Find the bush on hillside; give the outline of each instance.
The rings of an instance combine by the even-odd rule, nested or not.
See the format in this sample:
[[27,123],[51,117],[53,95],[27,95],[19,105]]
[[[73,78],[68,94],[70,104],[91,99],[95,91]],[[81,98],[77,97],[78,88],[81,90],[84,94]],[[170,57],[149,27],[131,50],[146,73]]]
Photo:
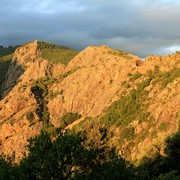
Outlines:
[[61,119],[60,123],[60,127],[63,128],[64,128],[68,125],[72,123],[74,121],[82,117],[81,116],[81,115],[77,113],[74,113],[70,112],[64,115],[63,116]]
[[70,60],[74,58],[78,53],[78,52],[69,48],[61,46],[59,46],[52,44],[44,42],[39,42],[38,40],[38,47],[40,50],[42,54],[41,53],[42,58],[43,58],[51,62],[56,64],[60,63],[66,65],[68,64]]

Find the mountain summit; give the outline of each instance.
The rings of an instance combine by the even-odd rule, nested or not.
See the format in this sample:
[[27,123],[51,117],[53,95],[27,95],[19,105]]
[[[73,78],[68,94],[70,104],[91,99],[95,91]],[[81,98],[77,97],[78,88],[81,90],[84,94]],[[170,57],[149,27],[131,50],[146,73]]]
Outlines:
[[[164,56],[148,56],[144,62],[138,57],[128,53],[118,50],[114,50],[106,46],[90,46],[79,52],[62,46],[58,46],[40,41],[35,41],[18,47],[12,56],[12,60],[10,61],[2,83],[0,85],[1,92],[0,111],[0,152],[9,155],[15,154],[16,161],[20,160],[23,154],[26,150],[25,147],[29,138],[38,135],[41,130],[49,133],[53,133],[54,129],[60,127],[67,130],[71,130],[76,132],[83,131],[87,132],[89,140],[93,140],[99,146],[104,142],[111,147],[115,147],[120,155],[137,164],[144,157],[152,157],[159,153],[163,156],[165,145],[165,139],[178,131],[180,118],[180,53]],[[1,57],[0,61],[3,65],[4,60]]]

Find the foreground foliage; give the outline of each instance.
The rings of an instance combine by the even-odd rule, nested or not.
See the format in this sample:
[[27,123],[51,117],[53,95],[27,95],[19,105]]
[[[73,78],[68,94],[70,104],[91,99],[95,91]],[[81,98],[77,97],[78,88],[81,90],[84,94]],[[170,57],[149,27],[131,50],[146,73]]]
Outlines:
[[143,170],[143,176],[147,178],[145,179],[151,179],[170,180],[168,179],[176,180],[180,179],[180,132],[179,132],[172,137],[167,139],[166,144],[167,142],[167,146],[165,150],[166,156],[164,157],[157,154],[156,158],[152,159],[143,159],[143,160],[139,168],[142,172]]
[[115,179],[168,179],[180,179],[180,165],[179,161],[180,157],[180,135],[179,131],[174,137],[167,139],[167,146],[166,150],[167,156],[163,157],[159,155],[154,159],[144,159],[140,166],[136,168],[129,164],[123,159],[115,154],[115,151],[106,147],[96,148],[91,144],[85,145],[86,140],[86,136],[79,134],[62,133],[59,129],[56,129],[56,133],[53,138],[46,133],[42,133],[37,137],[30,139],[27,148],[29,150],[29,154],[24,156],[24,157],[19,164],[13,164],[13,158],[0,158],[0,179],[4,180],[7,179],[13,180],[20,179],[87,179],[100,179],[104,180]]
[[27,147],[29,151],[29,155],[25,156],[21,161],[19,165],[14,164],[9,160],[5,160],[1,157],[0,164],[1,169],[0,174],[1,179],[118,179],[135,179],[135,174],[131,166],[121,158],[116,155],[114,151],[104,147],[99,149],[95,148],[92,146],[83,146],[86,138],[81,135],[72,134],[64,133],[59,133],[57,129],[56,135],[58,134],[55,140],[52,140],[50,136],[46,133],[43,133],[39,136],[29,140],[29,144]]

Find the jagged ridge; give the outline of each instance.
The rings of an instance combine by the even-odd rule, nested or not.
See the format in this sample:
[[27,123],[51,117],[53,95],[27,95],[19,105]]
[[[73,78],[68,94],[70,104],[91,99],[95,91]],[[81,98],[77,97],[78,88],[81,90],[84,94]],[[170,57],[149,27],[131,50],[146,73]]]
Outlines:
[[[27,139],[31,136],[38,134],[42,128],[50,133],[54,127],[60,127],[61,117],[67,114],[78,114],[81,119],[76,120],[65,128],[72,128],[76,131],[84,130],[88,132],[89,139],[97,139],[97,144],[106,141],[109,146],[115,145],[120,154],[130,160],[135,161],[147,155],[152,156],[159,151],[163,155],[164,144],[164,140],[178,130],[179,122],[180,96],[180,91],[178,87],[180,82],[180,57],[178,53],[168,56],[152,56],[147,58],[144,62],[136,56],[123,52],[112,49],[106,46],[92,47],[88,47],[77,55],[68,63],[67,67],[61,64],[54,64],[42,56],[42,50],[50,46],[50,50],[54,46],[37,41],[27,44],[17,49],[7,73],[5,83],[2,85],[7,88],[4,91],[4,98],[0,103],[1,135],[0,133],[1,145],[1,153],[10,154],[14,151],[18,152],[17,159],[23,151],[19,151],[19,146],[25,146]],[[11,146],[17,137],[21,137],[16,146]],[[57,49],[55,45],[55,51],[68,50],[61,47]],[[8,92],[8,96],[6,90],[9,86]]]

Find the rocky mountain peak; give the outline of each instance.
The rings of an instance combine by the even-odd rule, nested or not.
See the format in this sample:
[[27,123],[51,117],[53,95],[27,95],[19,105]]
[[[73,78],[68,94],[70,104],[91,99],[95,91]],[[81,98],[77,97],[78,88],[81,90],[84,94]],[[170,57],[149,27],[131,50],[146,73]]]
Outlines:
[[36,60],[35,59],[40,57],[40,51],[38,49],[38,41],[36,40],[33,42],[31,42],[24,45],[20,47],[15,51],[14,56],[12,62],[12,63],[14,62],[21,66],[24,66],[30,61]]
[[11,90],[13,86],[19,82],[23,81],[24,82],[29,82],[38,78],[43,77],[48,75],[49,76],[55,75],[60,72],[64,70],[64,65],[60,64],[56,65],[56,66],[47,60],[42,58],[42,54],[41,50],[39,46],[39,43],[43,43],[41,42],[36,40],[33,42],[31,42],[21,46],[15,51],[13,58],[6,74],[6,77],[4,82],[1,86],[1,88],[3,92],[2,96],[4,97]]
[[138,57],[129,53],[119,50],[114,50],[104,45],[100,46],[89,46],[79,53],[78,52],[62,46],[58,46],[36,40],[20,47],[15,51],[12,61],[6,74],[5,81],[1,86],[3,91],[3,98],[0,102],[0,152],[7,154],[12,154],[14,150],[17,154],[16,159],[20,158],[25,150],[27,139],[38,134],[42,129],[48,133],[59,127],[70,129],[77,131],[87,131],[90,139],[96,140],[102,128],[107,129],[106,141],[109,146],[116,146],[119,153],[124,157],[133,162],[141,159],[146,156],[152,156],[158,151],[163,155],[164,142],[167,137],[177,132],[179,126],[180,92],[179,86],[180,82],[180,57],[178,53],[166,56],[149,56],[144,62]]
[[123,51],[119,50],[114,50],[107,46],[103,45],[101,46],[90,46],[86,48],[82,51],[73,59],[72,59],[68,65],[67,69],[69,70],[70,69],[73,67],[78,66],[86,66],[99,65],[97,64],[104,62],[106,65],[107,63],[111,64],[112,62],[117,63],[118,63],[123,66],[123,65],[127,64],[136,65],[138,61],[139,64],[142,63],[141,59],[138,57]]

